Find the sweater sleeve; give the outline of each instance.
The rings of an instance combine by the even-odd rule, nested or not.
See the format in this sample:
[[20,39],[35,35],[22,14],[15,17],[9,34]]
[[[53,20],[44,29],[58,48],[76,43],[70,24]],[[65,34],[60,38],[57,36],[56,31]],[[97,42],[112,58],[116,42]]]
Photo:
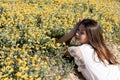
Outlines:
[[68,51],[72,57],[73,55],[74,59],[75,57],[80,58],[80,55],[81,53],[78,47],[72,46],[70,47],[68,47]]
[[68,50],[70,54],[70,55],[74,57],[75,64],[78,65],[78,68],[77,68],[79,72],[80,72],[85,69],[85,63],[83,57],[81,53],[81,51],[79,47],[78,45],[78,47],[72,46],[73,47],[69,47]]

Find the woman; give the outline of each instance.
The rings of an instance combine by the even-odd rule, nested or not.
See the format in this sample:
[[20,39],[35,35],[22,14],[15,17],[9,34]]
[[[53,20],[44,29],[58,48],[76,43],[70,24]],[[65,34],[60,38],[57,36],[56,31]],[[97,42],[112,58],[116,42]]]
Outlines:
[[106,46],[102,35],[102,31],[100,26],[97,21],[96,21],[92,19],[83,19],[83,20],[78,22],[76,26],[69,32],[70,33],[64,36],[56,42],[62,43],[63,42],[70,43],[70,41],[74,36],[75,38],[77,43],[82,43],[78,46],[74,46],[68,47],[68,51],[71,56],[74,57],[75,62],[78,66],[78,71],[81,72],[86,79],[87,80],[120,80],[120,71],[118,67],[118,61],[117,63],[116,58],[110,51]]

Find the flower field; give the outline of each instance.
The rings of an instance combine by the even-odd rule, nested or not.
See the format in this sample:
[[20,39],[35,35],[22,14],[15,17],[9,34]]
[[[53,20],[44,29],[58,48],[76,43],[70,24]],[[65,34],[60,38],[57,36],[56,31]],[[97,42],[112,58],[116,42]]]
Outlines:
[[0,80],[61,80],[65,75],[71,71],[72,71],[74,64],[74,62],[69,60],[69,58],[64,58],[64,51],[61,50],[66,46],[63,42],[63,44],[55,44],[55,41],[62,36],[70,31],[77,22],[79,19],[86,18],[91,18],[97,20],[103,29],[104,35],[103,33],[104,38],[107,42],[116,43],[120,43],[120,1],[118,0],[0,0]]

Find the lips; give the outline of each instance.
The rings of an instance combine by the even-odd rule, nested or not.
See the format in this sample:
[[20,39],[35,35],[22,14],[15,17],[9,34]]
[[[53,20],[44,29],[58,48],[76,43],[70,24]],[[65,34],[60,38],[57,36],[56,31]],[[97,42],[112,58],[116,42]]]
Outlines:
[[81,41],[79,40],[81,39],[77,38],[76,37],[75,42],[79,43]]
[[76,37],[75,36],[75,41],[77,44],[80,43],[80,38]]

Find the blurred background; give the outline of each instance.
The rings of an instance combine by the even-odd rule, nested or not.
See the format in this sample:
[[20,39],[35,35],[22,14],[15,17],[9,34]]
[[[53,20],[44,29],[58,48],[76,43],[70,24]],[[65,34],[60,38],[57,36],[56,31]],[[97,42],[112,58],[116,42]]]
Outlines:
[[62,36],[68,33],[75,25],[79,20],[79,19],[86,18],[90,18],[98,21],[102,28],[104,33],[103,35],[106,42],[111,44],[115,44],[119,45],[120,43],[120,0],[0,0],[0,80],[60,80],[64,78],[65,76],[71,72],[74,72],[74,66],[75,64],[72,58],[64,56],[65,51],[62,49],[66,47],[65,43],[57,44],[54,42],[57,40]]

